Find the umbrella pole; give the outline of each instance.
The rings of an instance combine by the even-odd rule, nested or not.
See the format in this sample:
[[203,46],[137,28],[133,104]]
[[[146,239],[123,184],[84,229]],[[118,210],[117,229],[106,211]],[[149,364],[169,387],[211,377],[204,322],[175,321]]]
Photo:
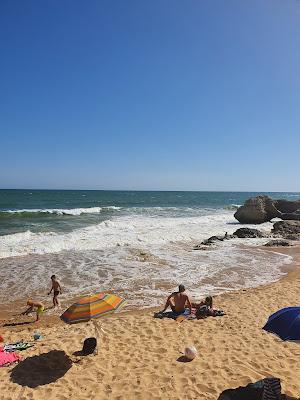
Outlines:
[[95,337],[98,339],[100,339],[101,331],[104,333],[106,333],[103,329],[101,325],[100,324],[99,325],[97,321],[93,319],[92,321],[94,326],[95,332]]

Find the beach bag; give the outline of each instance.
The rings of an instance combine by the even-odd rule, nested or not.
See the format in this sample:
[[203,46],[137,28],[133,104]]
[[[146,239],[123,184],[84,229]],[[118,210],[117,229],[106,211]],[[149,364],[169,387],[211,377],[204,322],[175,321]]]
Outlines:
[[89,337],[91,338],[86,338],[84,341],[82,351],[83,355],[87,355],[92,354],[96,351],[97,347],[97,339],[94,337]]

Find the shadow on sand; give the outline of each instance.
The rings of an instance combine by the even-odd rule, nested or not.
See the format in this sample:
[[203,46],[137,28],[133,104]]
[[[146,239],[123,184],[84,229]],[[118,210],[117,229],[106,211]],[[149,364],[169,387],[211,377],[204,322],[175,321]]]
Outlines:
[[217,400],[258,400],[271,399],[297,400],[297,398],[288,396],[281,393],[281,388],[279,387],[280,394],[272,391],[265,394],[264,393],[263,387],[256,387],[255,384],[249,384],[246,386],[232,389],[228,389],[222,392],[219,396]]
[[52,350],[50,352],[27,358],[12,369],[11,374],[11,381],[20,385],[35,388],[39,386],[48,384],[55,381],[64,376],[67,371],[72,367],[72,360],[66,355],[64,351]]
[[176,361],[185,363],[190,362],[193,360],[188,358],[187,357],[183,355],[179,357],[179,359],[178,357]]
[[10,323],[7,323],[3,324],[3,327],[9,327],[18,326],[27,325],[35,323],[35,320],[31,321],[19,322]]
[[73,356],[84,356],[85,355],[82,350],[77,351],[73,352]]

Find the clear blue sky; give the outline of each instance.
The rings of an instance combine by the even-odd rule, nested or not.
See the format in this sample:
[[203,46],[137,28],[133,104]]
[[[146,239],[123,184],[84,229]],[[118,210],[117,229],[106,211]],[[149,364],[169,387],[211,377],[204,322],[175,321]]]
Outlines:
[[0,138],[0,188],[164,189],[169,190],[256,190],[300,191],[300,0],[294,0],[95,0],[83,1],[71,0],[0,0]]

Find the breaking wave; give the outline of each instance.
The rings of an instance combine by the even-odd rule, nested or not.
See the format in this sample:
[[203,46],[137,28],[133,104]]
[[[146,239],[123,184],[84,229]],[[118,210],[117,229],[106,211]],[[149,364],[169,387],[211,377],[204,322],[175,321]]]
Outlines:
[[[164,246],[175,242],[190,241],[195,240],[199,242],[211,235],[228,233],[231,234],[236,228],[233,218],[230,213],[221,213],[223,214],[207,215],[196,217],[178,218],[154,218],[150,216],[131,215],[114,217],[110,220],[105,220],[98,224],[64,233],[46,232],[35,233],[30,231],[1,236],[0,245],[0,258],[33,254],[39,254],[56,253],[62,251],[72,251],[101,250],[118,246],[132,246],[134,247],[142,245],[149,248]],[[267,223],[262,225],[262,229],[270,229],[271,224]],[[246,238],[243,243],[246,243]]]
[[36,217],[47,214],[49,215],[53,214],[54,215],[66,216],[71,215],[76,216],[84,214],[96,214],[100,213],[104,211],[113,210],[120,210],[120,207],[112,206],[106,206],[104,207],[94,207],[84,208],[62,209],[26,209],[8,210],[0,211],[0,218],[5,218],[17,216],[20,217],[24,216],[25,217],[32,217],[36,216]]
[[232,210],[236,210],[240,207],[242,206],[238,204],[231,204],[223,207],[225,208],[223,209]]

